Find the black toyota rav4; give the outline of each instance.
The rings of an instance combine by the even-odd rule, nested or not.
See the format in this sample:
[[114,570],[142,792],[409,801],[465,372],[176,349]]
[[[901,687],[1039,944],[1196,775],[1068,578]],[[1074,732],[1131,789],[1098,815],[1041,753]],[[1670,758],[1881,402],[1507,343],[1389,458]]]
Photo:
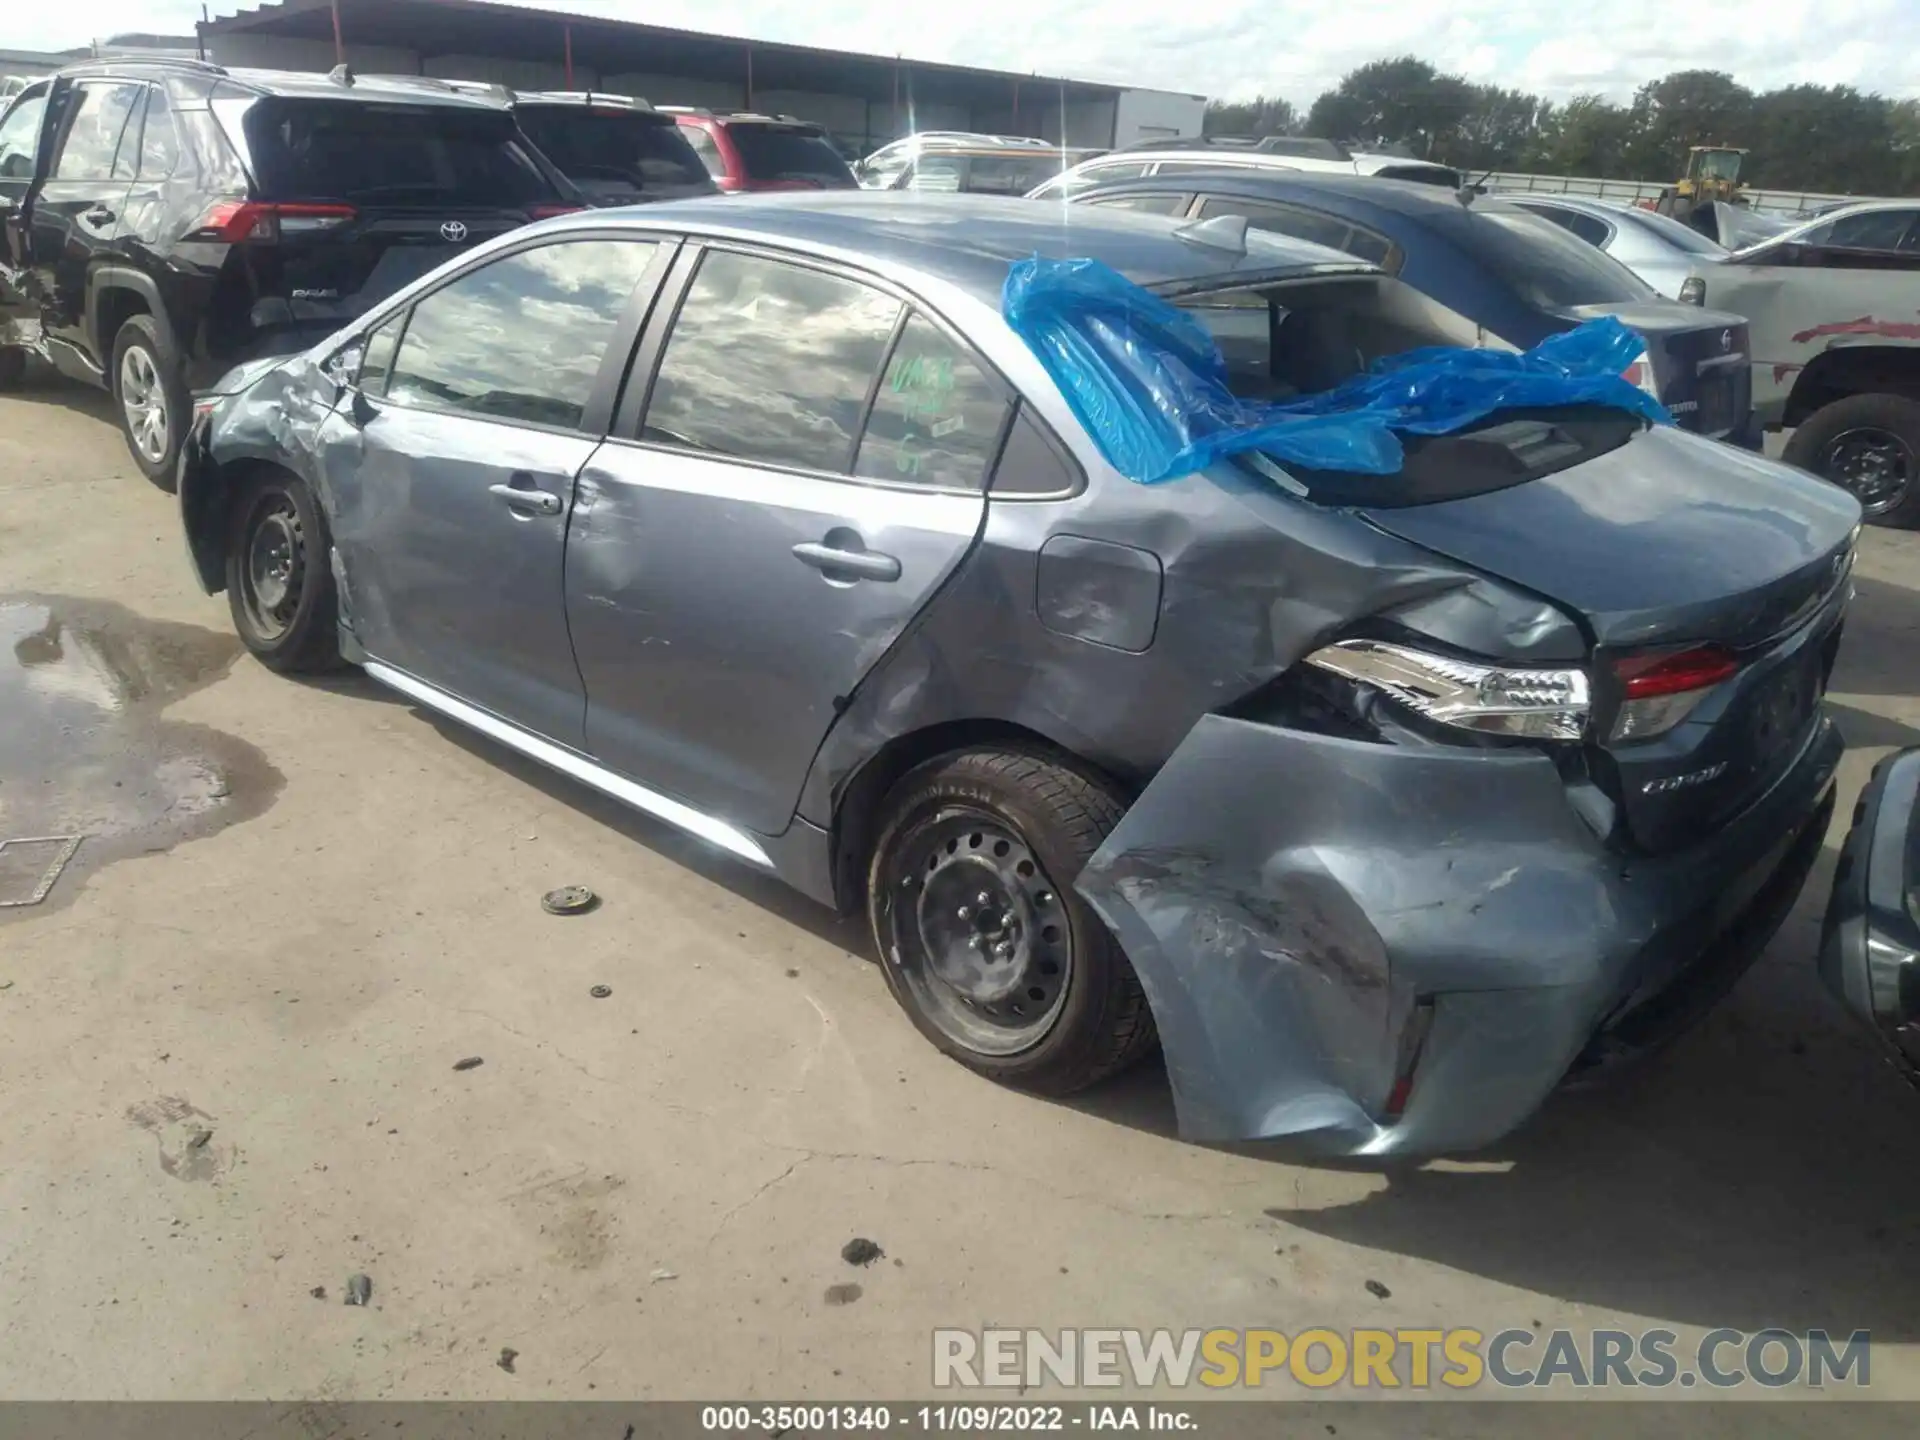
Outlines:
[[154,482],[170,488],[192,392],[244,360],[308,346],[457,252],[527,222],[583,204],[579,192],[522,135],[511,112],[497,100],[367,77],[231,70],[189,60],[77,66],[25,88],[0,118],[0,386],[19,379],[29,353],[113,393],[134,459]]

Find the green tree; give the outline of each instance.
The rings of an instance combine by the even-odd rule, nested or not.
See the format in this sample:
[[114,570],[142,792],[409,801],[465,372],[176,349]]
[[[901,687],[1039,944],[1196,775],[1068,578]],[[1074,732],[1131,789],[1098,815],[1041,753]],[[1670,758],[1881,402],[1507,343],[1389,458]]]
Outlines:
[[1541,173],[1606,178],[1634,178],[1630,160],[1635,138],[1635,117],[1629,110],[1595,94],[1583,94],[1551,110],[1525,157],[1528,169]]
[[1430,64],[1410,55],[1363,65],[1345,75],[1334,90],[1320,95],[1308,115],[1307,130],[1314,135],[1371,145],[1403,145],[1416,156],[1431,157],[1444,137],[1455,135],[1473,106],[1473,88],[1458,76],[1439,72]]
[[1634,124],[1629,156],[1636,179],[1671,180],[1685,173],[1689,148],[1704,145],[1737,145],[1752,126],[1754,95],[1725,72],[1702,70],[1678,71],[1639,87],[1631,108]]
[[1243,135],[1260,136],[1293,134],[1298,131],[1300,117],[1294,105],[1283,97],[1261,94],[1248,101],[1235,102],[1211,101],[1206,108],[1203,121],[1203,133],[1207,135]]
[[1777,189],[1865,193],[1899,193],[1909,182],[1910,169],[1897,149],[1896,107],[1883,97],[1863,94],[1847,86],[1795,85],[1758,96],[1753,104],[1749,129],[1734,141],[1752,149],[1742,177],[1751,183]]
[[1534,142],[1543,120],[1552,114],[1553,107],[1532,94],[1486,85],[1469,85],[1470,106],[1453,131],[1438,137],[1432,157],[1475,171],[1515,168]]

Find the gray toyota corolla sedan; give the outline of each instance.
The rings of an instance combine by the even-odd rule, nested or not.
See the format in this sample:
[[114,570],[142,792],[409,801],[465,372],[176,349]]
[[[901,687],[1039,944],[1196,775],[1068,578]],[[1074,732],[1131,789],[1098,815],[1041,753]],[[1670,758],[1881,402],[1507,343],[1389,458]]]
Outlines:
[[980,1073],[1052,1094],[1078,1090],[1162,1045],[1185,1134],[1200,1139],[1300,1136],[1335,1152],[1435,1151],[1487,1143],[1525,1119],[1564,1076],[1667,1036],[1730,986],[1789,910],[1827,828],[1839,742],[1820,709],[1848,598],[1858,507],[1844,492],[1763,460],[1609,408],[1502,411],[1459,433],[1407,440],[1392,476],[1284,469],[1256,454],[1150,487],[1121,476],[1001,311],[1009,266],[1028,257],[1092,257],[1191,311],[1217,334],[1235,384],[1258,396],[1326,390],[1388,353],[1473,338],[1473,327],[1361,261],[1274,235],[1227,236],[1148,215],[966,197],[850,193],[692,202],[568,217],[519,230],[420,281],[314,351],[240,370],[200,406],[178,486],[194,566],[263,663],[290,672],[354,663],[379,683],[843,908],[866,907],[891,991],[930,1041]]

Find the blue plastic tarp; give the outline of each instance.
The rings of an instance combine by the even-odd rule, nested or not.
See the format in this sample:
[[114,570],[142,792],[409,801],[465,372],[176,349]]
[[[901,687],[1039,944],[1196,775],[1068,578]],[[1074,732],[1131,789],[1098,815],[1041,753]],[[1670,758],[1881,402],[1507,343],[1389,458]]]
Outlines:
[[1212,336],[1198,319],[1093,259],[1034,259],[1014,263],[1003,290],[1003,314],[1040,360],[1111,464],[1136,482],[1156,483],[1184,475],[1226,456],[1253,450],[1307,468],[1375,474],[1397,473],[1405,455],[1396,433],[1430,435],[1457,432],[1499,409],[1589,404],[1617,408],[1671,425],[1667,410],[1622,374],[1645,348],[1643,338],[1610,316],[1586,322],[1521,353],[1455,347],[1429,347],[1389,357],[1334,389],[1282,403],[1242,400],[1232,393],[1225,364]]

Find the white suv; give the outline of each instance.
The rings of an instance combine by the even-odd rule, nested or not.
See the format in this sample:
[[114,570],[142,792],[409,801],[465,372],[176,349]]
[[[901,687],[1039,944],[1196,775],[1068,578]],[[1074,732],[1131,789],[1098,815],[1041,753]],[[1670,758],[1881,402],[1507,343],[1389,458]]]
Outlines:
[[1336,142],[1302,137],[1268,137],[1258,140],[1235,137],[1200,137],[1169,141],[1153,141],[1091,158],[1029,192],[1032,199],[1065,197],[1100,184],[1185,171],[1217,171],[1224,168],[1285,170],[1320,173],[1355,174],[1458,188],[1464,182],[1461,173],[1450,166],[1392,155],[1350,151]]

